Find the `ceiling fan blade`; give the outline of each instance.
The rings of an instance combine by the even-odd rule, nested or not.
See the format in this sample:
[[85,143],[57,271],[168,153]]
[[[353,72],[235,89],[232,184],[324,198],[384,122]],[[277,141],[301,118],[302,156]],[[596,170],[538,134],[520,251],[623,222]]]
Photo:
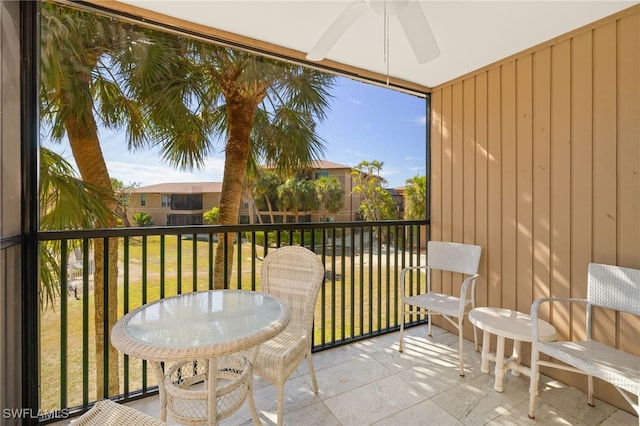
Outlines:
[[420,64],[428,62],[438,57],[441,53],[438,46],[427,19],[418,1],[411,1],[397,13],[397,17],[405,33],[417,59]]
[[360,17],[367,7],[365,1],[361,0],[356,0],[351,3],[338,17],[329,27],[306,56],[306,59],[313,61],[319,61],[325,58],[331,49],[340,38],[353,23],[356,19]]

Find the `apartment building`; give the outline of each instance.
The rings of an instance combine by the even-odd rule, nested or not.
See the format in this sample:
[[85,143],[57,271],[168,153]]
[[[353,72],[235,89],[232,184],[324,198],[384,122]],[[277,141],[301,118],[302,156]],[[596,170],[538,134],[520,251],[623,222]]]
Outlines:
[[[130,192],[130,204],[128,208],[128,218],[133,223],[133,215],[138,212],[150,214],[153,225],[159,226],[168,225],[192,225],[203,224],[203,214],[219,204],[222,187],[222,182],[189,182],[187,183],[163,183],[135,188]],[[299,212],[297,220],[307,222],[330,221],[352,221],[359,220],[357,213],[360,202],[360,195],[353,193],[352,167],[324,160],[319,160],[312,163],[311,169],[307,172],[308,178],[314,180],[324,177],[335,177],[344,189],[343,209],[336,213],[329,213],[321,211],[311,211]],[[262,222],[268,222],[272,219],[267,211],[255,211],[252,207],[252,200],[244,198],[240,210],[239,223],[249,223],[251,215],[256,223],[260,214]],[[296,218],[292,212],[274,212],[273,216],[274,222],[295,222]]]
[[130,222],[134,224],[133,217],[139,211],[150,215],[153,225],[162,226],[198,225],[203,224],[203,213],[219,205],[222,186],[222,182],[188,182],[186,183],[163,183],[135,188],[130,192],[130,203],[127,212]]

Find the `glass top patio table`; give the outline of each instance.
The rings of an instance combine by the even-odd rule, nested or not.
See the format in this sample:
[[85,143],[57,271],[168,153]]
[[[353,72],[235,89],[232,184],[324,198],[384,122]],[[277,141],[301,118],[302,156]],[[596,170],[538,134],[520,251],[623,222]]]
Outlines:
[[[158,380],[160,400],[160,419],[166,422],[167,410],[167,394],[162,362],[175,362],[208,359],[208,377],[206,381],[207,413],[206,424],[217,425],[217,363],[219,357],[251,349],[254,357],[260,344],[273,337],[283,330],[290,321],[290,309],[273,296],[257,292],[237,290],[213,290],[184,294],[160,300],[144,305],[122,317],[113,327],[111,337],[114,347],[128,355],[149,361]],[[251,394],[250,407],[255,422],[260,423]],[[234,386],[243,385],[239,380]],[[248,392],[253,392],[250,384]]]
[[290,319],[290,309],[273,296],[258,292],[237,290],[211,290],[184,294],[160,300],[144,305],[122,317],[113,328],[111,338],[113,345],[125,354],[150,361],[185,361],[204,358],[209,358],[232,353],[253,347],[273,337],[285,328]]

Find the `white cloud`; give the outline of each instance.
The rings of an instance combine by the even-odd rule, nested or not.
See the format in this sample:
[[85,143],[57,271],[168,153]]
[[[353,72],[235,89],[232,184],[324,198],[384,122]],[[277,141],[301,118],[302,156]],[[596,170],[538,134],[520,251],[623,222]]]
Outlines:
[[426,115],[422,115],[424,116],[413,117],[408,119],[407,121],[416,125],[418,125],[422,126],[426,125],[427,119]]
[[203,170],[183,171],[160,161],[148,163],[141,163],[113,161],[107,161],[108,169],[111,177],[119,180],[126,184],[134,183],[138,183],[143,186],[161,183],[176,182],[221,182],[223,177],[224,164],[224,160],[219,158],[206,160]]

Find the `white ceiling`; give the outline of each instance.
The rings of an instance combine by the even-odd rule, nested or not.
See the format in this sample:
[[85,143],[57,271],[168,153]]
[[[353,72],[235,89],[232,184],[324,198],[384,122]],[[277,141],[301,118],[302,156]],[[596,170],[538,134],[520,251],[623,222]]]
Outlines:
[[[512,0],[508,1],[458,0],[441,1],[421,0],[420,3],[441,51],[441,56],[425,64],[418,64],[397,19],[390,16],[388,29],[389,55],[385,61],[384,18],[369,8],[338,41],[326,57],[330,60],[397,78],[426,87],[433,87],[636,4],[640,1],[597,0],[541,1]],[[352,0],[211,0],[189,1],[167,0],[119,0],[125,3],[173,17],[307,53],[328,27],[350,4]]]

